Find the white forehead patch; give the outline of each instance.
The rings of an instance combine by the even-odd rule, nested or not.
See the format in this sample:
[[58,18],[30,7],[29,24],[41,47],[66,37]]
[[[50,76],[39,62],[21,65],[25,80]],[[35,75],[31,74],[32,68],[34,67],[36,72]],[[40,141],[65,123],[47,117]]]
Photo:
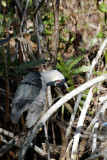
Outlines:
[[51,70],[49,71],[48,71],[41,73],[41,75],[44,79],[46,83],[52,82],[57,80],[61,80],[65,79],[63,75],[61,75],[63,74],[56,70]]

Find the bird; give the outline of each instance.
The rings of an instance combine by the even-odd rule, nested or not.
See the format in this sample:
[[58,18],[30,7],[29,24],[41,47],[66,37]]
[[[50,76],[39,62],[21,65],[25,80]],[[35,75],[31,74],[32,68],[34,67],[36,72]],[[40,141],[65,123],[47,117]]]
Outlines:
[[26,121],[25,125],[27,128],[31,128],[37,121],[42,111],[43,111],[46,99],[46,94],[47,86],[53,85],[60,86],[64,84],[65,83],[65,79],[63,75],[63,74],[56,70],[49,70],[51,71],[41,72],[43,73],[36,72],[38,71],[28,73],[21,82],[15,93],[14,98],[12,102],[11,115],[10,113],[11,121],[16,124],[17,124],[23,112],[27,111]]

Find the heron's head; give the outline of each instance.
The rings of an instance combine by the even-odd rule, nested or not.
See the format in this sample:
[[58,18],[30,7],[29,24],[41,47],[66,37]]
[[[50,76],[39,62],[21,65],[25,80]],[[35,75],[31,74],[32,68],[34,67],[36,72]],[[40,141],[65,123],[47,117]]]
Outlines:
[[51,71],[47,71],[42,73],[41,74],[45,81],[48,87],[50,85],[55,85],[60,86],[64,84],[65,82],[65,76],[64,78],[63,74],[56,70],[49,70]]

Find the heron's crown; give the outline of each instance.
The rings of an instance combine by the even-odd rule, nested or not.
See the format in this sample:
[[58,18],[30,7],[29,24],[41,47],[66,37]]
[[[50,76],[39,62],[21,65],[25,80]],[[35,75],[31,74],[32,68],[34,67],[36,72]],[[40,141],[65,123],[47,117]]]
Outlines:
[[48,71],[41,73],[41,75],[45,81],[47,85],[52,85],[53,83],[56,84],[60,83],[60,82],[65,80],[64,76],[63,75],[63,74],[56,70],[52,70]]

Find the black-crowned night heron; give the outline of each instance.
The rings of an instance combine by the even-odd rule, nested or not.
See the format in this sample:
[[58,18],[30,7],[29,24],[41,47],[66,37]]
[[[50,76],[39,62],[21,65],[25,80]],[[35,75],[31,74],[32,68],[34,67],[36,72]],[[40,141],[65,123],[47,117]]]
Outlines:
[[65,80],[64,76],[58,71],[56,70],[52,70],[50,71],[44,72],[40,74],[41,73],[36,72],[32,72],[26,75],[24,79],[21,82],[21,83],[18,88],[15,94],[15,96],[12,103],[11,116],[11,121],[14,123],[18,123],[20,117],[23,113],[23,112],[28,110],[28,112],[26,118],[26,124],[27,128],[33,127],[31,126],[34,125],[38,119],[43,109],[45,104],[46,94],[46,90],[47,86],[52,85],[60,85],[64,84]]

